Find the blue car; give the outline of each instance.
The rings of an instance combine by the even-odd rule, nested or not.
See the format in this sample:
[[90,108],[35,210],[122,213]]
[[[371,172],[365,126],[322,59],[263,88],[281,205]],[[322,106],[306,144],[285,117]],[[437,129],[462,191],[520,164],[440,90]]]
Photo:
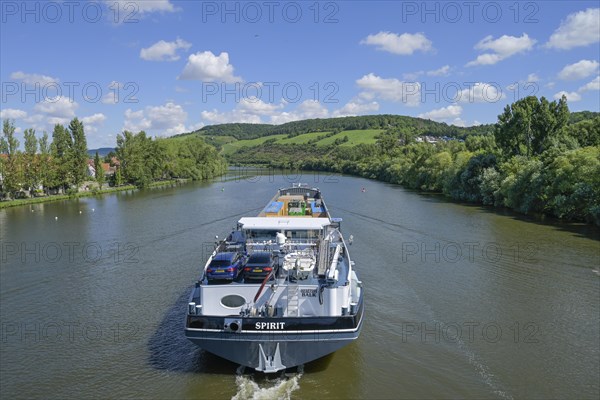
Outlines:
[[244,261],[244,257],[241,253],[235,252],[223,252],[215,255],[208,267],[206,273],[208,280],[233,280],[237,278],[242,268]]

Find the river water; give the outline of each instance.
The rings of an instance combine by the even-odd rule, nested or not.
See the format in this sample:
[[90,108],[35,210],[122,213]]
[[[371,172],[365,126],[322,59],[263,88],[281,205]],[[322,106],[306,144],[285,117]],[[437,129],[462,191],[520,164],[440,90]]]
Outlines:
[[[405,399],[457,398],[537,399],[560,398],[597,399],[600,394],[600,233],[597,228],[582,225],[533,221],[472,206],[450,203],[438,197],[417,194],[393,185],[353,177],[307,173],[302,176],[271,175],[220,178],[215,181],[0,210],[0,394],[2,398],[207,398],[328,398]],[[272,377],[256,374],[236,375],[236,365],[201,351],[183,337],[183,323],[188,293],[217,235],[225,235],[241,216],[254,216],[273,195],[277,188],[299,180],[321,188],[332,215],[343,218],[342,230],[355,239],[349,250],[365,288],[366,320],[360,339],[330,356],[307,365],[303,373]]]

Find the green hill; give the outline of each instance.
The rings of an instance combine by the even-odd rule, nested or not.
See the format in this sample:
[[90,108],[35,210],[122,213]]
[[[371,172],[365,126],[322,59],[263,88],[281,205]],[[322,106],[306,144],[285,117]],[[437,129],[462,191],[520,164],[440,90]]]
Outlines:
[[[390,128],[400,131],[410,132],[412,136],[422,136],[447,137],[462,139],[472,135],[492,134],[495,128],[495,124],[489,124],[470,127],[460,127],[414,117],[394,115],[372,115],[368,116],[349,117],[295,121],[280,125],[237,123],[223,124],[207,126],[197,131],[174,136],[170,139],[179,140],[194,135],[201,136],[207,143],[216,147],[224,155],[232,160],[239,161],[239,157],[231,157],[242,149],[275,145],[280,150],[285,146],[293,146],[302,145],[317,148],[335,145],[345,147],[350,147],[362,144],[375,144],[378,135]],[[571,113],[570,118],[570,124],[584,123],[600,116],[597,112],[584,111]],[[297,151],[298,147],[292,147]]]
[[362,130],[385,129],[392,127],[411,129],[420,134],[439,136],[463,137],[475,133],[488,133],[493,129],[493,125],[483,125],[467,128],[458,127],[420,118],[396,115],[371,115],[365,116],[318,119],[295,121],[279,125],[237,123],[206,126],[196,131],[176,136],[185,136],[195,134],[212,137],[221,136],[230,136],[238,140],[253,139],[266,136],[279,135],[287,135],[291,137],[308,133],[350,130]]

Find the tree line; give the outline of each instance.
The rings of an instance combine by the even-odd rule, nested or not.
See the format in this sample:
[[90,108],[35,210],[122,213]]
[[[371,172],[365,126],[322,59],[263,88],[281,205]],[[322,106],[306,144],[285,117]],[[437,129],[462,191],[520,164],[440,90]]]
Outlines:
[[405,127],[391,127],[380,135],[376,144],[362,144],[351,146],[284,145],[273,143],[251,148],[243,148],[230,156],[230,162],[242,164],[250,162],[280,168],[319,170],[346,173],[398,184],[421,191],[442,193],[451,198],[462,201],[512,209],[525,214],[546,214],[567,220],[586,221],[600,225],[600,116],[596,113],[570,113],[565,98],[550,102],[546,99],[530,96],[507,106],[499,116],[492,133],[468,135],[464,142],[453,140],[432,144],[414,142],[414,131]]
[[[51,193],[65,193],[70,194],[78,192],[84,183],[95,182],[94,186],[102,187],[106,178],[100,157],[96,154],[94,161],[95,176],[89,176],[87,142],[83,123],[75,117],[67,127],[60,124],[54,126],[51,141],[46,131],[38,138],[34,129],[25,129],[24,134],[24,145],[22,151],[15,133],[16,128],[13,121],[4,120],[2,134],[0,138],[0,199],[11,199],[23,195],[47,195]],[[189,137],[176,140],[170,139],[155,139],[146,135],[143,131],[136,134],[126,131],[117,136],[116,158],[109,158],[115,171],[110,178],[110,184],[117,186],[129,183],[143,188],[153,181],[178,178],[198,180],[210,178],[223,173],[227,165],[215,148],[207,144],[200,137]]]
[[6,197],[13,198],[22,190],[30,193],[47,194],[52,189],[64,191],[79,187],[87,177],[87,142],[83,124],[75,117],[66,128],[58,123],[54,128],[51,142],[46,131],[39,139],[33,129],[25,129],[24,134],[24,151],[20,150],[19,140],[15,136],[15,128],[14,123],[8,120],[3,120],[3,134],[0,141],[0,170],[2,189],[0,198]]
[[469,135],[489,133],[493,131],[493,125],[482,125],[465,128],[414,117],[395,115],[370,115],[366,116],[345,117],[320,119],[311,119],[291,122],[279,125],[239,123],[232,123],[206,126],[192,133],[177,135],[183,137],[191,135],[216,136],[231,136],[239,140],[248,139],[253,139],[261,137],[282,134],[292,137],[305,133],[350,130],[381,129],[386,129],[390,127],[397,127],[407,128],[414,131],[416,135],[448,136],[463,138]]

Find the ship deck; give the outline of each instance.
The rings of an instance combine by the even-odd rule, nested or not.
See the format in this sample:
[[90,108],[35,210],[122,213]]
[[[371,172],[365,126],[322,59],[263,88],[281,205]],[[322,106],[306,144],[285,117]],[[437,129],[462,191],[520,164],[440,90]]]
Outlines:
[[305,187],[292,187],[294,188],[280,189],[263,210],[259,213],[258,217],[290,217],[301,218],[305,217],[312,218],[329,218],[329,214],[318,190]]

